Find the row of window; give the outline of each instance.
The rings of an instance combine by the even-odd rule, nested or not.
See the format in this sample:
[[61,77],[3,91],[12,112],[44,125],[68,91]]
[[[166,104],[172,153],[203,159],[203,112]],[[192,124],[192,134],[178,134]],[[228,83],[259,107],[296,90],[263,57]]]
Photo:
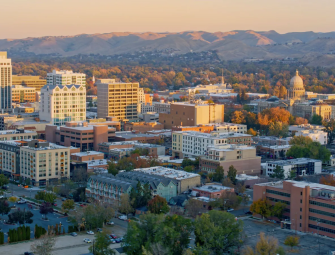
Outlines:
[[314,205],[327,208],[334,209],[335,209],[335,205],[323,203],[310,200],[309,203],[312,205]]
[[335,219],[335,213],[332,213],[324,211],[314,209],[310,208],[309,207],[309,212],[323,215],[331,217],[334,217]]
[[323,219],[320,219],[315,217],[309,216],[309,220],[316,221],[318,220],[322,223],[335,226],[335,222]]
[[288,201],[283,200],[270,197],[265,197],[271,201],[276,202],[280,202],[284,203],[288,205],[290,205],[290,202]]
[[335,230],[334,229],[330,229],[326,228],[311,224],[309,224],[308,227],[313,229],[317,229],[315,230],[319,229],[321,231],[330,233],[335,234]]
[[269,193],[282,196],[289,197],[290,197],[290,194],[288,193],[286,193],[278,191],[267,189],[266,188],[266,192]]

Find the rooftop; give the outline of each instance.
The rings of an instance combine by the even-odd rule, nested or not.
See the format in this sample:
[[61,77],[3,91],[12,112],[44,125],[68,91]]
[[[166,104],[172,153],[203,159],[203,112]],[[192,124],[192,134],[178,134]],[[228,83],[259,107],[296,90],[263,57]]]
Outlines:
[[0,131],[0,135],[4,135],[17,134],[31,134],[36,133],[35,131],[25,130],[2,130],[4,131]]
[[164,177],[173,179],[180,180],[197,177],[201,175],[193,173],[189,173],[185,171],[179,170],[175,170],[170,168],[160,167],[151,167],[149,168],[142,168],[134,169],[134,171],[139,171],[150,174],[155,175],[163,176]]
[[244,145],[243,145],[225,144],[224,145],[208,146],[208,151],[212,150],[219,151],[226,151],[243,150],[254,150],[255,148],[255,147]]
[[106,159],[98,159],[100,160],[96,160],[84,161],[83,162],[88,164],[88,167],[103,165],[107,165],[108,160]]
[[205,133],[193,131],[173,131],[173,133],[177,133],[181,134],[195,137],[200,138],[204,138],[221,139],[235,137],[251,137],[253,136],[248,134],[234,133],[223,133],[217,132]]
[[321,162],[323,161],[309,158],[297,158],[295,159],[282,160],[274,161],[270,161],[266,162],[269,164],[273,164],[283,166],[297,164],[305,164],[309,162],[318,162],[323,163]]
[[82,152],[70,154],[72,155],[80,157],[86,156],[99,155],[103,155],[103,154],[102,152],[92,151],[88,151],[86,152]]
[[216,192],[224,190],[231,190],[232,188],[224,186],[218,185],[205,185],[201,187],[197,187],[193,188],[201,191],[210,192]]
[[137,133],[133,133],[130,131],[122,131],[118,132],[115,132],[115,136],[117,137],[121,137],[126,139],[130,139],[136,137],[134,138],[139,137],[148,137],[148,138],[152,137],[156,137],[159,135],[148,134],[144,134],[140,133],[136,134]]

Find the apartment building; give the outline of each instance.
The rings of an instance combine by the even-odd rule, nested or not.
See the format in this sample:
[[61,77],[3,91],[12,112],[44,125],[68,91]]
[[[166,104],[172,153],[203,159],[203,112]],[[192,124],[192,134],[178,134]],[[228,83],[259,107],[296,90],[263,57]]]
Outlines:
[[161,140],[161,139],[160,135],[144,134],[127,131],[124,131],[120,132],[116,132],[115,135],[115,141],[137,141],[145,143],[155,143]]
[[148,102],[148,104],[142,103],[140,107],[140,111],[139,112],[143,114],[144,113],[151,112],[155,112],[155,108],[153,104],[149,104]]
[[73,71],[69,70],[62,70],[58,71],[53,69],[52,73],[47,73],[47,85],[52,86],[64,86],[73,84],[80,85],[84,87],[86,87],[86,74],[80,73],[74,73]]
[[328,133],[323,131],[317,130],[303,130],[295,132],[295,135],[298,136],[310,137],[312,140],[318,142],[322,145],[327,145],[328,143]]
[[206,184],[206,185],[199,187],[194,187],[192,190],[192,191],[191,195],[196,196],[211,198],[217,199],[221,197],[224,193],[229,192],[235,192],[233,188],[215,184]]
[[16,140],[35,139],[39,136],[38,135],[37,132],[28,130],[18,129],[16,130],[6,130],[0,131],[0,141]]
[[152,176],[159,176],[164,177],[173,181],[177,184],[177,190],[178,194],[193,188],[193,187],[200,186],[201,182],[201,178],[199,174],[191,173],[185,172],[187,171],[176,170],[169,168],[162,167],[158,166],[159,167],[142,168],[134,169],[134,171],[137,171],[148,174]]
[[146,122],[158,122],[159,120],[159,114],[155,112],[146,112],[148,113],[143,113],[139,114],[139,121]]
[[236,133],[223,133],[217,132],[205,133],[190,131],[185,132],[181,131],[172,132],[172,157],[178,158],[191,157],[196,157],[205,155],[208,151],[208,146],[214,146],[227,144],[250,145],[252,141],[251,139],[252,135]]
[[154,107],[153,111],[159,113],[170,113],[170,111],[171,103],[166,103],[163,101],[159,101],[161,102],[153,102],[152,104]]
[[237,174],[243,174],[256,175],[261,173],[261,157],[256,155],[256,148],[244,145],[243,146],[233,145],[218,145],[214,146],[209,146],[204,156],[200,157],[200,170],[209,173],[214,173],[216,168],[219,166],[222,166],[226,173],[232,164],[237,171]]
[[9,178],[13,178],[17,179],[20,175],[20,148],[23,146],[27,146],[28,142],[28,140],[19,140],[15,141],[1,141],[0,144],[0,166],[1,172]]
[[279,166],[282,170],[283,168],[284,172],[285,178],[289,178],[290,174],[292,171],[298,176],[310,175],[319,174],[322,172],[322,162],[323,161],[314,159],[306,158],[298,158],[294,159],[284,160],[272,161],[266,162],[266,175],[269,176],[273,174],[276,167]]
[[139,83],[128,83],[116,82],[115,79],[101,79],[96,82],[97,88],[97,95],[99,99],[97,103],[97,113],[99,118],[104,118],[107,116],[113,116],[120,120],[127,120],[131,122],[135,121],[135,123],[138,119],[139,89],[140,91]]
[[284,138],[280,138],[272,136],[255,136],[251,139],[255,142],[253,143],[260,145],[273,146],[277,145],[278,146],[285,145],[289,145],[289,140],[290,142],[291,137]]
[[264,145],[257,145],[256,148],[257,155],[262,156],[266,158],[279,159],[285,158],[286,156],[287,151],[291,148],[291,145],[274,145],[270,146]]
[[130,157],[135,149],[136,148],[133,147],[129,148],[111,149],[109,152],[109,158],[115,161],[117,161],[125,157]]
[[44,86],[41,90],[41,96],[40,105],[39,116],[41,120],[50,122],[54,125],[60,126],[65,124],[65,122],[72,121],[81,121],[86,120],[86,88],[81,85],[76,85],[48,85]]
[[222,122],[224,123],[220,123],[206,124],[207,125],[202,124],[195,126],[176,126],[172,127],[172,131],[194,131],[198,132],[209,133],[213,131],[216,131],[222,133],[239,133],[246,134],[247,132],[247,125]]
[[334,219],[335,215],[335,187],[316,183],[292,181],[280,181],[282,182],[255,184],[253,187],[253,197],[254,201],[261,199],[268,199],[273,204],[276,202],[282,202],[287,205],[284,215],[285,220],[281,222],[281,227],[305,233],[312,233],[335,238],[335,223]]
[[0,50],[0,88],[1,86],[0,95],[0,109],[11,109],[12,107],[12,92],[11,88],[12,84],[12,68],[11,59],[7,59],[7,52],[1,52]]
[[297,132],[307,130],[312,130],[323,131],[325,129],[324,126],[320,125],[306,124],[303,124],[299,125],[290,125],[289,128],[289,134],[290,136],[294,136]]
[[108,156],[110,152],[110,150],[117,149],[129,148],[133,148],[136,141],[127,141],[123,142],[106,142],[98,144],[98,151],[104,153],[106,157],[107,156]]
[[94,175],[89,178],[88,183],[86,190],[86,196],[89,197],[112,204],[120,202],[121,196],[123,194],[130,194],[132,189],[136,189],[138,182],[139,182],[144,186],[145,184],[149,184],[153,196],[158,195],[164,198],[169,199],[177,194],[177,188],[175,182],[169,179],[157,176],[153,176],[143,173],[136,172],[130,171],[132,172],[122,172],[115,176],[110,174],[100,175]]
[[34,186],[44,186],[50,182],[57,181],[61,179],[68,179],[70,176],[70,148],[50,143],[45,141],[37,140],[28,141],[27,146],[22,146],[20,149],[20,176],[26,179],[30,179]]
[[115,138],[115,133],[116,129],[113,127],[109,127],[108,124],[102,125],[97,125],[93,124],[91,125],[87,122],[69,122],[64,125],[66,126],[47,125],[45,130],[46,136],[47,141],[51,142],[65,146],[71,146],[79,148],[82,152],[89,151],[97,151],[100,143],[109,142],[113,142]]
[[35,88],[35,90],[39,92],[43,86],[44,87],[47,83],[47,81],[46,79],[42,79],[38,76],[25,76],[13,75],[12,78],[12,85],[19,85],[31,88]]
[[216,104],[201,104],[179,103],[171,103],[170,109],[170,113],[160,113],[159,118],[160,123],[164,124],[164,128],[170,129],[174,126],[196,126],[202,124],[215,123],[219,123],[224,122],[224,105]]
[[13,85],[12,88],[12,101],[17,103],[30,102],[35,102],[37,101],[36,90],[35,88],[27,87],[20,85]]

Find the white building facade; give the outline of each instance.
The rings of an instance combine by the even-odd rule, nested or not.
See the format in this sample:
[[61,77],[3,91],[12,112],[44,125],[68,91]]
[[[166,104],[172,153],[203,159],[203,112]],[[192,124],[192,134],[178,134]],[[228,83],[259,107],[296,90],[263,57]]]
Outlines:
[[0,109],[8,109],[12,108],[12,92],[11,88],[12,84],[12,68],[11,59],[7,59],[7,52],[0,52]]
[[65,122],[72,121],[81,121],[86,120],[86,88],[82,85],[55,85],[51,86],[47,85],[41,89],[40,106],[39,115],[41,120],[51,122],[51,124],[60,126],[65,124]]
[[73,71],[69,70],[63,70],[59,71],[53,70],[53,72],[51,73],[47,73],[47,85],[56,85],[60,86],[63,85],[67,85],[76,84],[81,85],[85,87],[86,85],[86,74],[80,73],[73,73]]

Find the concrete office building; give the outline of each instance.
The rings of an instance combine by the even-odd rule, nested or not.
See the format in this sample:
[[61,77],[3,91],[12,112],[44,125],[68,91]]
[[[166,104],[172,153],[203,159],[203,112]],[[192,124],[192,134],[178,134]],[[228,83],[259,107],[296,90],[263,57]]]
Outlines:
[[104,118],[108,116],[116,117],[119,121],[127,120],[131,122],[138,120],[139,88],[140,90],[139,83],[128,83],[116,82],[115,79],[101,79],[96,82],[97,88],[97,94],[98,98],[97,107],[97,114],[99,118]]
[[8,130],[0,131],[0,141],[17,140],[32,139],[36,139],[38,135],[37,132],[28,130],[19,129],[17,130]]
[[251,139],[252,135],[236,133],[223,133],[217,132],[205,133],[190,131],[186,132],[180,131],[172,132],[172,157],[178,158],[191,157],[196,157],[205,155],[208,151],[208,147],[213,146],[228,144],[251,145],[252,140]]
[[47,141],[55,143],[66,146],[71,146],[79,148],[82,152],[89,151],[97,151],[99,143],[109,142],[113,142],[115,137],[115,133],[116,129],[107,125],[96,125],[94,124],[90,125],[86,122],[68,122],[65,126],[47,125],[45,130],[46,136]]
[[26,179],[30,179],[33,185],[36,186],[46,185],[51,181],[57,181],[61,179],[69,179],[70,175],[70,148],[68,147],[61,146],[44,141],[38,140],[33,140],[28,142],[27,146],[22,146],[20,149],[20,176]]
[[7,59],[7,52],[0,52],[0,109],[3,110],[7,110],[12,108],[12,93],[11,89],[12,83],[12,68],[11,59]]
[[52,73],[47,73],[47,85],[52,86],[62,86],[75,84],[77,85],[81,85],[86,88],[86,74],[80,73],[73,73],[73,71],[69,70],[63,70],[59,71],[53,70]]
[[159,167],[142,168],[134,169],[134,171],[137,171],[145,173],[151,175],[164,177],[173,181],[177,184],[178,189],[177,187],[178,194],[193,188],[193,187],[200,186],[201,182],[201,176],[198,174],[185,172],[185,171],[170,169],[172,168],[168,168],[157,166]]
[[172,131],[194,131],[206,133],[211,133],[209,132],[216,131],[222,133],[237,133],[246,134],[247,132],[247,125],[222,122],[224,123],[216,123],[208,124],[204,125],[202,124],[195,126],[176,126],[172,128]]
[[17,103],[30,102],[35,102],[37,101],[36,90],[35,88],[27,87],[20,85],[13,85],[12,88],[12,101]]
[[21,85],[26,87],[35,88],[36,91],[40,91],[42,87],[46,85],[47,84],[47,80],[46,79],[42,79],[38,76],[25,76],[13,75],[12,78],[12,85]]
[[266,162],[266,175],[269,176],[274,173],[275,168],[278,166],[282,169],[284,170],[285,179],[289,177],[292,170],[297,176],[320,174],[322,170],[322,161],[308,158],[295,158],[297,159],[284,160],[272,161]]
[[179,103],[172,103],[170,107],[170,113],[160,113],[159,118],[159,122],[163,124],[165,129],[170,129],[174,126],[196,126],[201,124],[218,123],[224,122],[224,105],[216,104],[201,104]]
[[232,164],[236,169],[238,174],[245,174],[256,175],[261,173],[261,157],[256,155],[256,148],[244,145],[245,146],[231,145],[218,145],[214,146],[209,146],[204,156],[200,157],[200,170],[206,172],[210,173],[214,173],[216,168],[221,165],[226,172]]
[[324,236],[335,238],[335,223],[334,219],[335,215],[335,205],[334,201],[335,197],[335,188],[331,186],[308,182],[288,181],[279,181],[281,182],[276,182],[257,184],[253,185],[253,200],[255,201],[259,199],[268,199],[273,204],[276,202],[282,202],[286,204],[286,209],[284,213],[284,217],[286,220],[281,222],[282,228],[285,228],[306,233],[317,233]]
[[60,126],[65,124],[65,122],[72,121],[81,121],[86,120],[86,88],[81,85],[45,85],[41,90],[41,95],[39,115],[41,120],[50,122],[54,125]]

